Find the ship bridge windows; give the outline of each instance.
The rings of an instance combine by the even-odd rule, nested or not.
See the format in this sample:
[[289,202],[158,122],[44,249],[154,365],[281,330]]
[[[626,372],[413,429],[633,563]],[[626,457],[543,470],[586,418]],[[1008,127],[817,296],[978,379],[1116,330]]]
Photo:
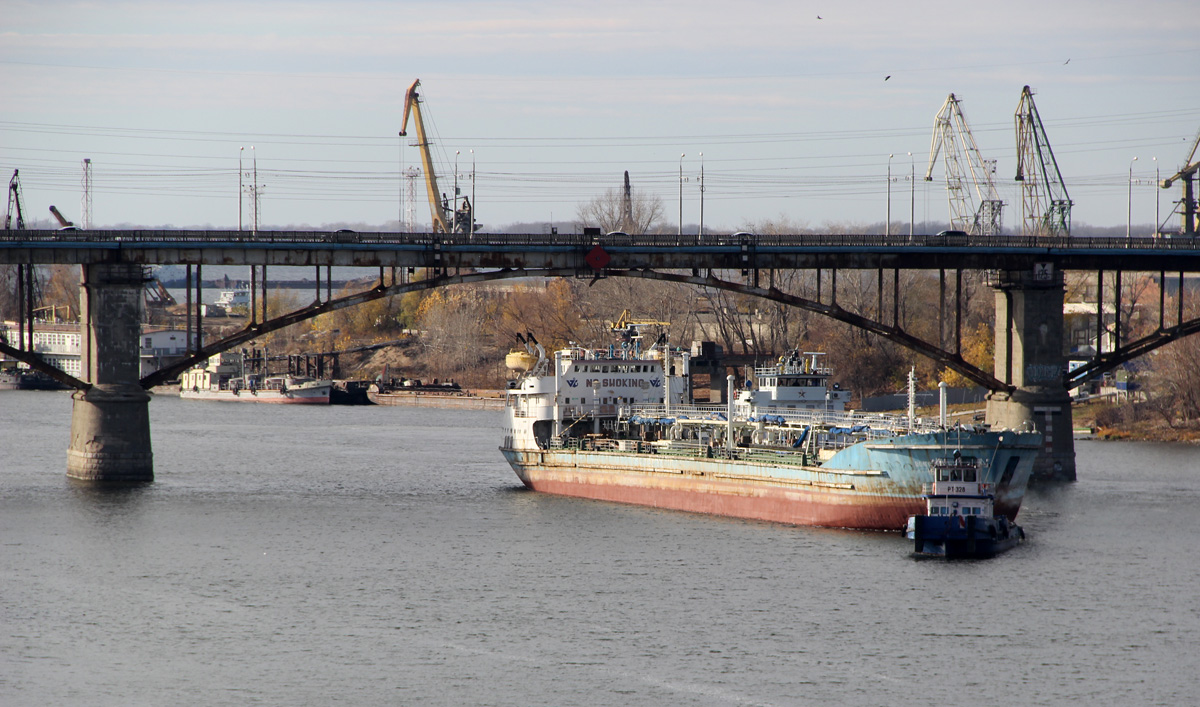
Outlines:
[[978,461],[976,457],[956,457],[954,463],[937,466],[937,481],[957,481],[974,482],[978,481]]

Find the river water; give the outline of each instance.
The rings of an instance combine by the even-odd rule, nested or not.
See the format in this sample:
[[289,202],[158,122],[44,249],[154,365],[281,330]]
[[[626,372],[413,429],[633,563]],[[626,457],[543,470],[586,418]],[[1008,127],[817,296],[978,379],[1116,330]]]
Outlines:
[[791,527],[549,496],[525,491],[497,451],[502,422],[498,413],[381,407],[254,406],[156,397],[150,404],[157,481],[145,487],[107,492],[78,487],[64,477],[71,402],[64,393],[0,392],[0,703],[6,705],[302,705],[783,705],[1002,704],[1183,705],[1200,697],[1199,503],[1200,454],[1194,447],[1080,441],[1078,483],[1030,494],[1019,519],[1030,534],[1028,543],[990,561],[917,561],[899,535]]

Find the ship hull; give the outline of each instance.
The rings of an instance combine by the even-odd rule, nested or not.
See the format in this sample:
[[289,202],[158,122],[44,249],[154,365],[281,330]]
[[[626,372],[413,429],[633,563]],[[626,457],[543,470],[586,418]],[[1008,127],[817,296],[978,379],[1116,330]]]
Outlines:
[[975,517],[956,517],[917,515],[908,520],[906,537],[914,541],[914,555],[952,559],[980,559],[992,557],[1016,546],[1024,540],[1025,535],[1020,527],[997,518]]
[[774,465],[768,462],[611,451],[500,448],[519,478],[528,488],[553,494],[798,525],[896,531],[903,530],[909,517],[924,512],[923,485],[930,482],[929,460],[965,446],[983,448],[990,444],[997,495],[997,512],[1016,517],[1036,452],[1036,435],[1018,436],[1020,444],[998,445],[995,433],[982,433],[963,444],[964,440],[950,442],[942,435],[912,435],[881,443],[862,443],[842,451],[820,466]]
[[256,391],[242,390],[235,392],[227,390],[214,391],[206,390],[181,390],[180,395],[182,399],[271,404],[297,404],[326,405],[330,404],[331,386],[321,386],[323,387],[306,390],[290,390],[282,392],[277,390],[260,390]]

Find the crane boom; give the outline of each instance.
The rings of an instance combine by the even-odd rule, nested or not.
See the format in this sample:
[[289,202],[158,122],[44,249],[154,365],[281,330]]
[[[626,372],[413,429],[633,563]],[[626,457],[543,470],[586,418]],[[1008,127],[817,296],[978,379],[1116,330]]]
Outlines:
[[413,117],[416,133],[417,145],[420,151],[424,171],[428,197],[431,210],[433,232],[450,233],[447,217],[446,209],[441,200],[423,121],[417,89],[421,81],[417,79],[409,87],[405,95],[402,125],[398,136],[405,137],[410,113]]
[[1177,181],[1181,182],[1182,190],[1182,197],[1175,210],[1182,218],[1181,234],[1187,236],[1194,236],[1200,229],[1200,213],[1198,213],[1195,182],[1200,171],[1200,160],[1193,161],[1200,143],[1200,132],[1198,132],[1195,140],[1182,166],[1178,172],[1162,180],[1159,185],[1163,189],[1169,188]]
[[1162,180],[1160,186],[1163,188],[1169,188],[1177,180],[1196,173],[1200,168],[1200,161],[1192,162],[1197,150],[1200,145],[1200,132],[1198,132],[1196,137],[1186,159],[1184,160],[1183,167],[1175,174]]
[[1033,92],[1027,84],[1023,90],[1014,118],[1016,130],[1018,164],[1015,180],[1022,182],[1023,233],[1042,236],[1070,235],[1072,201],[1069,196],[1033,98]]
[[[952,228],[978,235],[998,234],[1002,228],[1003,201],[999,199],[991,175],[991,169],[984,160],[970,130],[960,104],[961,100],[951,92],[936,116],[931,145],[929,163],[925,177],[926,181],[932,181],[932,174],[938,155],[944,152],[947,188]],[[980,202],[977,211],[969,187],[973,187]],[[967,184],[968,174],[972,184]]]
[[75,225],[73,223],[65,218],[54,205],[50,205],[49,209],[52,214],[59,222],[63,228],[69,228]]

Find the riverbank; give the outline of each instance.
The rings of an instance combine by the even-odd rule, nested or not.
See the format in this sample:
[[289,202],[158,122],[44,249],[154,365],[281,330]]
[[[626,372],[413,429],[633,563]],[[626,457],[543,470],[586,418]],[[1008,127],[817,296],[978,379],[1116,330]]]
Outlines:
[[1163,421],[1141,421],[1132,423],[1125,423],[1119,426],[1097,426],[1093,439],[1101,440],[1158,442],[1200,444],[1200,423],[1178,423],[1173,427],[1168,425]]
[[1075,405],[1073,412],[1074,423],[1077,428],[1086,427],[1094,430],[1092,438],[1102,440],[1114,440],[1200,444],[1200,420],[1181,421],[1175,420],[1169,421],[1161,412],[1144,402],[1138,403],[1126,401],[1122,402],[1084,402]]

